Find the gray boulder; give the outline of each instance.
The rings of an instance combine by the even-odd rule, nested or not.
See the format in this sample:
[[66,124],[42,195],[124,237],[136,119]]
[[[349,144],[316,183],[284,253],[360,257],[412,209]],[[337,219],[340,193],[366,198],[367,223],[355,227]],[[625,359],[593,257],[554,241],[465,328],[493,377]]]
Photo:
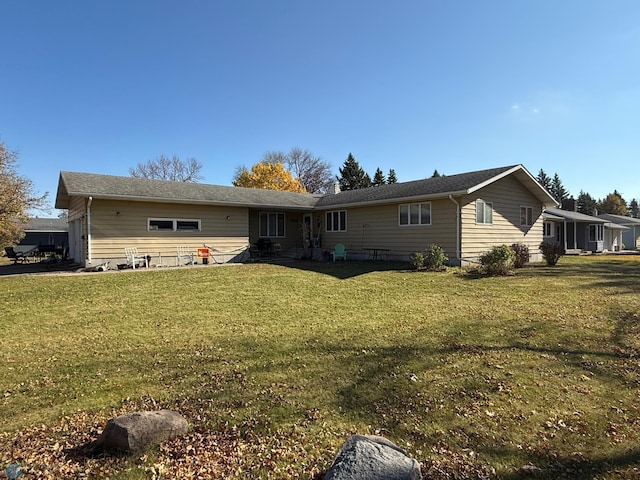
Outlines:
[[94,443],[93,448],[100,450],[120,451],[129,452],[138,452],[159,444],[171,438],[188,433],[188,423],[179,413],[168,410],[159,411],[147,411],[128,414],[113,418],[108,421],[101,435]]
[[324,480],[422,480],[422,476],[419,463],[414,459],[410,458],[397,446],[383,437],[373,436],[353,435],[346,440],[337,455],[331,466],[325,475]]

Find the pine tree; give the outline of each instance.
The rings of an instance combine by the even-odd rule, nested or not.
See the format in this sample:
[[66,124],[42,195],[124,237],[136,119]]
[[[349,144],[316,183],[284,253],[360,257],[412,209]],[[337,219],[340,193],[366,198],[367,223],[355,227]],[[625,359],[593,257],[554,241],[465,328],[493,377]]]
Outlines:
[[563,185],[558,174],[556,172],[551,182],[551,186],[548,190],[558,203],[562,203],[562,199],[563,200],[569,197],[569,193]]
[[394,169],[390,169],[388,174],[387,177],[387,183],[390,184],[394,184],[398,182],[396,174]]
[[362,169],[357,161],[350,152],[343,165],[339,170],[340,175],[337,179],[340,186],[341,191],[352,190],[354,189],[367,188],[371,186],[371,180],[368,174]]
[[581,190],[579,194],[577,199],[578,205],[578,212],[587,215],[594,215],[594,213],[598,207],[598,203],[590,194],[585,192]]
[[386,184],[386,179],[384,174],[380,168],[378,167],[374,175],[372,183],[372,186],[377,186]]
[[628,211],[628,215],[634,218],[640,218],[640,209],[638,203],[638,202],[634,197],[629,203]]
[[551,188],[551,178],[547,176],[547,175],[542,168],[540,170],[536,178],[536,179],[540,185],[550,192]]
[[431,177],[432,178],[442,177],[441,176],[441,174],[437,171],[439,170],[435,169]]

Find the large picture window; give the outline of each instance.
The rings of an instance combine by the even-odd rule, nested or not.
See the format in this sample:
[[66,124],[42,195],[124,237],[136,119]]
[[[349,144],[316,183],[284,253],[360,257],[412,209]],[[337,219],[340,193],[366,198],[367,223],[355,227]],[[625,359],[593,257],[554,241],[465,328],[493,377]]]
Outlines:
[[276,212],[261,212],[260,214],[259,231],[260,237],[285,237],[285,214]]
[[148,231],[169,231],[173,232],[180,231],[201,231],[201,219],[182,219],[160,218],[148,218]]
[[520,209],[520,225],[523,226],[529,226],[533,225],[533,208],[528,206],[521,206]]
[[493,204],[482,200],[476,200],[476,224],[492,224],[492,218]]
[[601,224],[590,224],[589,227],[589,242],[602,242],[604,237],[604,226]]
[[399,206],[399,225],[403,226],[422,225],[431,225],[431,203],[427,202],[428,203],[403,204]]
[[326,232],[342,232],[346,231],[346,213],[345,209],[340,211],[331,211],[326,213]]

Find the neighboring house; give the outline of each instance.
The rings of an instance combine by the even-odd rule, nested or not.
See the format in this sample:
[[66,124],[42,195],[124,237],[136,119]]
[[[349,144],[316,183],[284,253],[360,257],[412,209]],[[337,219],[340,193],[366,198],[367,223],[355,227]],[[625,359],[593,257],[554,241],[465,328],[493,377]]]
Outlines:
[[313,240],[315,256],[339,243],[346,245],[349,259],[368,258],[373,250],[390,259],[408,259],[412,253],[423,251],[429,244],[440,244],[454,265],[476,261],[480,255],[495,245],[521,243],[528,245],[533,261],[541,259],[538,249],[543,237],[542,211],[557,203],[521,164],[480,171],[321,195],[286,192],[69,172],[61,172],[55,207],[69,210],[70,255],[77,261],[87,264],[122,260],[125,247],[137,247],[140,253],[151,255],[153,263],[176,262],[176,246],[186,245],[193,249],[209,245],[218,259],[227,262],[242,259],[243,250],[265,238],[277,243],[287,255],[300,256],[305,248],[305,243]]
[[614,224],[620,225],[627,228],[627,229],[622,232],[622,238],[623,248],[633,250],[640,248],[640,219],[631,217],[611,214],[600,214],[598,217]]
[[589,252],[598,253],[608,251],[620,251],[622,244],[622,232],[627,228],[608,221],[604,219],[583,214],[574,210],[567,210],[556,208],[547,208],[544,213],[544,241],[562,244],[567,252],[575,254],[583,252]]
[[23,252],[29,252],[36,251],[39,247],[48,248],[51,250],[66,251],[68,247],[68,229],[67,220],[59,218],[32,218],[25,224],[24,228],[25,236],[15,248],[16,251]]

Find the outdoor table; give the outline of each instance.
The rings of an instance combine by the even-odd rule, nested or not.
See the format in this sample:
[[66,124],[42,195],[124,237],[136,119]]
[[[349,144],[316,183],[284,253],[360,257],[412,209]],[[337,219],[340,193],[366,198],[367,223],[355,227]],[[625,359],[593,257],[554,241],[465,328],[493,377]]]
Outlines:
[[371,256],[374,261],[378,259],[378,255],[382,252],[382,253],[390,251],[391,250],[387,248],[369,247],[370,248],[365,248],[362,250],[369,252],[370,252]]

